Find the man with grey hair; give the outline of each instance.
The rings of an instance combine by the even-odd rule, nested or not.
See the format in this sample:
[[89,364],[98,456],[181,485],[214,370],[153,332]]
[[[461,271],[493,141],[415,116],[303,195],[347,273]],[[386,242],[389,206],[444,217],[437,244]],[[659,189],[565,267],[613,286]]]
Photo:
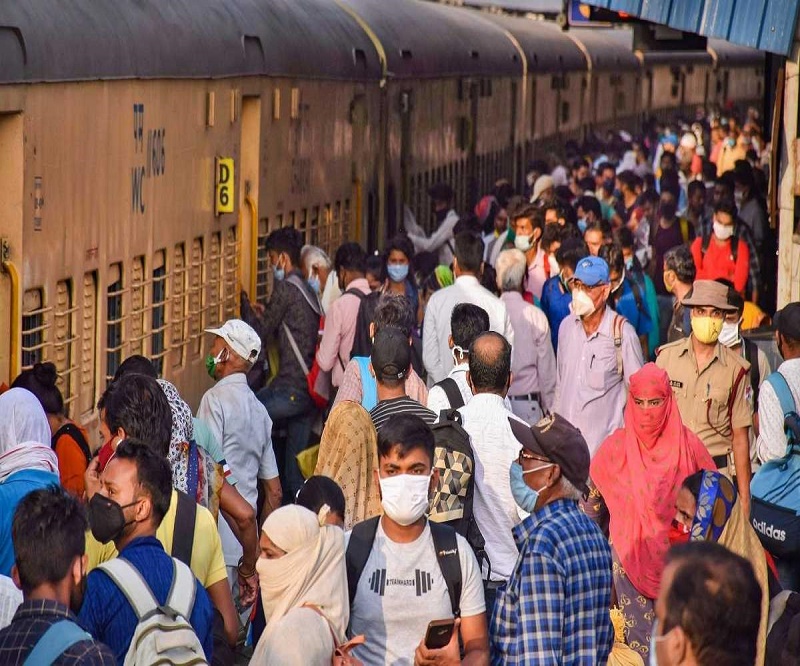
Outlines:
[[309,285],[320,299],[323,312],[327,312],[330,306],[341,294],[338,284],[336,273],[333,269],[333,264],[329,256],[320,247],[309,245],[304,245],[301,251],[301,263],[303,274]]
[[497,284],[501,291],[501,300],[505,303],[512,327],[518,340],[527,341],[515,349],[512,365],[513,380],[508,391],[508,396],[514,413],[528,424],[536,423],[543,415],[551,410],[555,396],[557,369],[547,317],[541,309],[525,301],[523,297],[524,283],[527,276],[527,263],[525,255],[518,249],[508,249],[500,253],[496,262]]

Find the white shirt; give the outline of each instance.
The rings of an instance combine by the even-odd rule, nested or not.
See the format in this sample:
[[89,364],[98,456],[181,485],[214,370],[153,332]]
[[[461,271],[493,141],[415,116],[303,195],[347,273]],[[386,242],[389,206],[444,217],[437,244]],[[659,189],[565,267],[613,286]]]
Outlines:
[[0,575],[0,629],[7,627],[11,622],[18,607],[23,601],[23,593],[17,588],[12,579],[4,575]]
[[416,221],[407,205],[404,209],[404,224],[408,237],[413,243],[415,252],[438,252],[438,264],[449,266],[453,262],[454,239],[454,229],[460,218],[453,209],[449,210],[445,218],[434,233],[429,237]]
[[431,296],[426,309],[423,330],[423,361],[429,375],[428,380],[431,386],[447,377],[452,367],[452,357],[448,340],[451,332],[451,317],[454,307],[461,303],[471,303],[484,309],[489,316],[491,330],[503,335],[513,347],[514,335],[511,323],[504,303],[481,285],[476,277],[471,275],[461,275],[456,279],[454,284],[436,292]]
[[[198,417],[205,422],[222,447],[228,464],[238,480],[237,489],[255,511],[258,491],[258,479],[270,480],[278,476],[278,469],[271,441],[272,422],[265,408],[249,387],[244,373],[235,373],[220,380],[203,395],[198,411]],[[233,534],[224,518],[220,515],[218,523],[226,565],[236,566],[242,554],[241,546]]]
[[[469,403],[473,396],[472,392],[467,381],[466,375],[469,369],[468,362],[466,362],[453,367],[447,377],[455,381],[458,387],[465,405]],[[441,411],[451,409],[451,406],[444,389],[439,386],[433,386],[428,393],[427,407],[437,415],[437,422]],[[506,396],[503,400],[503,405],[507,410],[512,411],[510,400]]]
[[[759,420],[759,434],[756,445],[758,457],[763,463],[785,456],[786,452],[787,441],[783,426],[784,422],[784,414],[777,395],[769,382],[764,381],[760,387],[758,412]],[[782,362],[778,370],[786,380],[793,396],[796,408],[800,411],[800,359],[794,359]]]
[[475,461],[475,489],[473,503],[474,515],[486,543],[485,547],[491,566],[491,579],[495,581],[507,580],[514,569],[519,553],[512,534],[512,528],[520,522],[520,514],[511,492],[509,471],[511,463],[518,458],[521,446],[511,430],[509,418],[523,422],[504,406],[502,398],[498,394],[479,393],[464,407],[459,410],[463,418],[463,426],[469,435]]

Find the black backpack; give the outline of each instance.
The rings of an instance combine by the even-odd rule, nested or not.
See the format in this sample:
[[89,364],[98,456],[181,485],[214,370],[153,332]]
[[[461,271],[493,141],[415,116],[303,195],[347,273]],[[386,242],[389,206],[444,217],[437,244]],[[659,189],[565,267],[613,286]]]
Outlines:
[[344,293],[357,296],[360,300],[360,304],[357,317],[353,346],[350,355],[351,359],[357,356],[366,357],[371,357],[372,342],[370,334],[370,324],[373,322],[376,309],[381,296],[379,291],[366,294],[356,289],[349,289]]
[[448,400],[451,409],[457,409],[465,405],[464,400],[457,382],[452,377],[447,377],[434,385],[441,388],[444,392]]
[[[447,588],[454,617],[460,617],[460,603],[462,588],[462,577],[456,533],[453,529],[445,525],[429,522],[432,537],[438,563]],[[376,516],[355,525],[352,530],[346,553],[346,567],[348,583],[349,598],[351,609],[355,599],[358,583],[371,553],[380,518]]]
[[485,560],[491,569],[485,549],[485,540],[475,518],[473,508],[475,481],[475,461],[469,435],[463,427],[461,414],[454,409],[441,411],[438,422],[431,426],[435,440],[435,447],[433,467],[439,470],[438,483],[432,494],[428,515],[431,522],[449,525],[465,538],[472,548],[480,566]]
[[77,444],[81,450],[86,460],[87,465],[91,462],[92,456],[90,448],[88,443],[80,429],[73,423],[68,422],[63,425],[52,435],[51,442],[51,447],[54,451],[58,440],[62,435],[66,435],[72,438]]
[[759,389],[761,381],[760,370],[758,363],[758,347],[755,342],[742,336],[742,340],[744,348],[744,357],[750,364],[749,376],[752,390],[753,400],[753,408],[757,411],[759,396]]

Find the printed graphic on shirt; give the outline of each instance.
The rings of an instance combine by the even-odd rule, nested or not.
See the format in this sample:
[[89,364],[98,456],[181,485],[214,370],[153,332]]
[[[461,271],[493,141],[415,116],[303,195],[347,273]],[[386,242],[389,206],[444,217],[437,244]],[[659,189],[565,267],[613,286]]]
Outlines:
[[369,587],[372,592],[382,597],[385,595],[387,586],[414,587],[418,598],[430,592],[433,584],[433,578],[430,572],[415,569],[415,578],[387,578],[387,570],[384,568],[374,570],[369,580]]

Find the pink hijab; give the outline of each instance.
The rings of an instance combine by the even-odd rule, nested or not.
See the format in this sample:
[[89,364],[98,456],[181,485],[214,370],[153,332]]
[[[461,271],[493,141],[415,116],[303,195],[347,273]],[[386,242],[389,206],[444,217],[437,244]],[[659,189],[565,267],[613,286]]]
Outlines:
[[[699,438],[683,424],[665,371],[649,362],[631,377],[630,390],[624,414],[625,426],[616,431],[603,442],[591,463],[590,476],[609,509],[611,541],[628,577],[639,592],[651,599],[657,598],[666,552],[669,548],[668,531],[675,514],[675,501],[682,483],[686,477],[702,469],[716,469],[712,458]],[[650,400],[663,397],[664,401],[659,407],[640,407],[635,404],[634,399]]]

